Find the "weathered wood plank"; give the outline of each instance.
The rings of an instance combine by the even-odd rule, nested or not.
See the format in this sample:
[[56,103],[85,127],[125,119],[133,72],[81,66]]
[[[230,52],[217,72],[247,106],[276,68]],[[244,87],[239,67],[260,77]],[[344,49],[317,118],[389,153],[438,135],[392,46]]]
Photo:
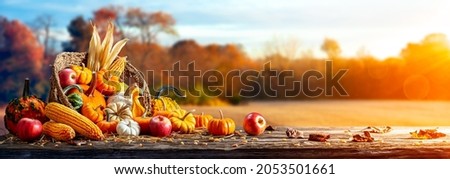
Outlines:
[[[135,138],[118,137],[110,136],[104,141],[87,141],[82,145],[71,145],[67,143],[55,142],[45,140],[35,143],[27,143],[19,141],[13,137],[3,137],[0,143],[0,158],[450,158],[450,147],[449,136],[437,139],[427,140],[412,139],[409,133],[421,128],[413,127],[394,127],[392,132],[381,134],[371,134],[375,138],[375,142],[351,142],[351,134],[360,133],[363,127],[339,127],[333,128],[319,127],[297,128],[303,132],[306,138],[312,133],[323,132],[330,134],[331,138],[326,142],[307,141],[308,139],[291,139],[286,136],[284,127],[280,127],[275,131],[271,132],[267,131],[262,135],[257,137],[245,136],[241,130],[241,135],[237,134],[233,136],[219,137],[210,136],[204,131],[199,131],[195,134],[185,135],[176,134],[169,138],[159,138],[147,136],[142,136]],[[442,127],[438,130],[445,133],[450,133],[450,127]]]

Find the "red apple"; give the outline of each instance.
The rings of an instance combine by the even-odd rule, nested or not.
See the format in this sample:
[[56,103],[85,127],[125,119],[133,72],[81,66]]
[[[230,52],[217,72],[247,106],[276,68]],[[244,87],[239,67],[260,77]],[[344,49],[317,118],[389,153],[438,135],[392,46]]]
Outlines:
[[243,125],[245,132],[250,135],[254,135],[254,136],[262,134],[265,130],[266,126],[266,121],[264,117],[260,114],[256,112],[251,112],[244,118]]
[[76,84],[77,79],[76,76],[76,72],[73,70],[69,68],[64,68],[66,69],[61,70],[58,75],[59,75],[60,83],[61,87],[64,88],[70,85]]
[[172,129],[172,125],[170,120],[166,117],[161,115],[159,115],[152,117],[152,118],[149,125],[150,131],[150,133],[152,136],[161,137],[169,136],[171,133]]
[[16,128],[17,132],[17,137],[23,141],[30,141],[37,140],[42,134],[42,129],[43,131],[42,124],[39,120],[32,119],[30,118],[23,118],[19,120],[19,121]]

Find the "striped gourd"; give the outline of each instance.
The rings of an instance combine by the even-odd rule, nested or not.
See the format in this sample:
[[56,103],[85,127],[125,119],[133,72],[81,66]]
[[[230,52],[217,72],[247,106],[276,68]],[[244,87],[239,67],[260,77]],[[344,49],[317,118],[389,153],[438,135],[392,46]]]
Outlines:
[[65,124],[52,121],[49,121],[43,124],[43,132],[44,134],[53,138],[56,140],[61,141],[65,141],[72,140],[76,135],[76,134],[73,128]]
[[104,138],[103,134],[99,127],[90,120],[84,116],[73,110],[61,104],[55,102],[51,102],[46,106],[45,111],[46,116],[52,120],[61,123],[65,124],[71,127],[78,133],[90,139],[95,140],[100,140]]
[[109,71],[115,76],[121,76],[125,68],[126,63],[127,61],[126,62],[126,57],[118,57],[118,59],[117,59],[113,62],[109,68]]
[[151,103],[152,107],[152,114],[155,114],[156,111],[164,111],[173,112],[181,109],[181,108],[177,103],[176,101],[169,97],[160,96],[160,97],[152,99]]

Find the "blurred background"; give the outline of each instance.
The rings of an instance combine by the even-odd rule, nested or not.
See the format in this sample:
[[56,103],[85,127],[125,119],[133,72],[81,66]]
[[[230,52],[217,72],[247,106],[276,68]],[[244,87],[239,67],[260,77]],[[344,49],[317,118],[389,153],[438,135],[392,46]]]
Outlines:
[[[270,62],[274,70],[293,70],[297,81],[301,79],[301,75],[308,70],[325,71],[325,60],[333,60],[333,70],[349,69],[340,81],[349,96],[320,96],[313,98],[301,95],[288,100],[315,100],[319,99],[366,100],[408,100],[445,101],[450,99],[450,47],[448,35],[450,31],[450,2],[442,0],[430,1],[403,0],[395,1],[361,1],[353,0],[331,1],[310,1],[306,0],[294,1],[276,0],[264,2],[254,0],[244,1],[201,1],[197,0],[181,1],[144,0],[128,1],[119,0],[103,1],[92,1],[88,0],[70,1],[49,0],[45,1],[17,0],[2,0],[0,4],[0,80],[2,84],[0,88],[0,106],[22,93],[22,82],[25,77],[30,77],[32,81],[32,92],[45,100],[49,89],[50,66],[58,53],[65,51],[87,51],[91,33],[91,22],[99,26],[101,36],[105,31],[107,23],[111,19],[116,25],[115,39],[127,38],[131,39],[122,51],[120,55],[128,56],[128,60],[141,71],[155,70],[155,83],[150,85],[157,86],[164,85],[160,80],[162,76],[161,70],[170,70],[175,62],[180,61],[183,69],[192,61],[196,61],[196,69],[204,71],[211,69],[216,69],[225,74],[231,70],[261,70],[266,62]],[[251,100],[274,100],[261,92],[255,98],[247,99],[238,95],[231,97],[209,97],[206,93],[199,98],[181,99],[180,103],[196,105],[224,105],[245,103]],[[243,86],[226,83],[223,89],[239,91]],[[309,81],[313,86],[324,87],[324,79]],[[272,86],[276,90],[291,89],[289,78],[286,86]],[[285,100],[285,96],[279,95],[276,99]],[[202,80],[197,85],[202,88]]]

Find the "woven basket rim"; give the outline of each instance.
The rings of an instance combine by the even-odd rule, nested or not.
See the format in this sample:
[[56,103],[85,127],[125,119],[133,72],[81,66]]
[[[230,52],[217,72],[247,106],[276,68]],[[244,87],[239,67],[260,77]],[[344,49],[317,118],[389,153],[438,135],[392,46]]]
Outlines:
[[[62,52],[57,55],[54,62],[51,66],[51,71],[52,71],[50,79],[50,90],[47,102],[57,102],[62,104],[74,110],[67,97],[63,92],[63,88],[59,85],[60,83],[58,72],[63,69],[68,67],[73,64],[74,65],[81,65],[82,63],[86,63],[86,59],[88,55],[86,52]],[[151,110],[151,97],[148,85],[146,81],[143,73],[136,68],[128,61],[126,64],[124,72],[121,77],[121,81],[127,81],[134,80],[138,85],[142,91],[143,98],[141,98],[145,108],[149,113]]]

